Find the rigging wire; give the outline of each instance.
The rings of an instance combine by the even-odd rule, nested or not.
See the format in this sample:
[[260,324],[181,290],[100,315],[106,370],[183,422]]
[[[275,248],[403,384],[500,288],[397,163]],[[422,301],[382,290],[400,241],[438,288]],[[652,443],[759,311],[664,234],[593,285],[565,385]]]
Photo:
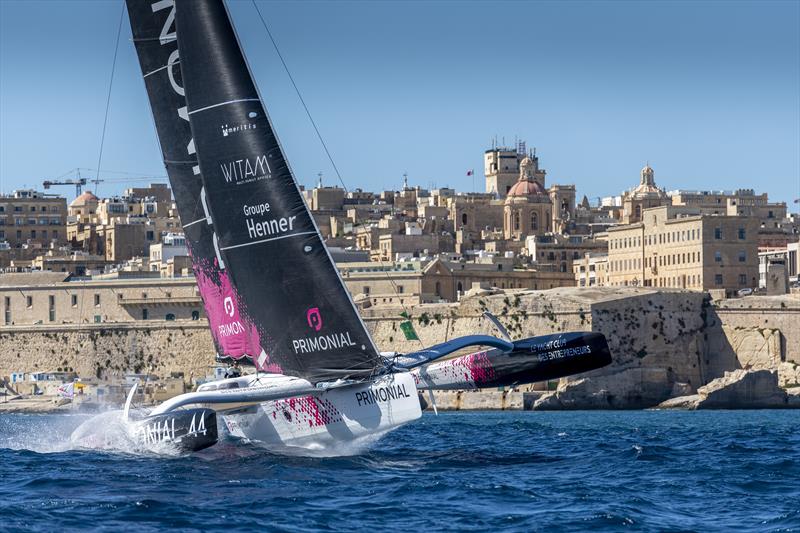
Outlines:
[[299,99],[308,117],[337,176],[346,193],[347,188],[324,140],[307,106],[291,73],[267,24],[255,0],[251,0],[261,22],[268,35],[289,79],[292,84]]
[[[313,118],[307,105],[293,77],[272,33],[255,0],[251,0],[252,3],[262,24],[290,81],[328,158],[346,194],[349,192],[347,187],[316,123]],[[387,279],[390,283],[397,298],[403,310],[403,314],[410,323],[411,321],[411,316],[406,306],[403,302],[395,281],[384,268],[382,260],[378,254],[378,261],[381,271],[385,273]],[[356,208],[355,213],[355,226],[358,226],[358,211]],[[417,335],[417,341],[424,350],[425,345]],[[370,248],[372,248],[371,233],[368,237]]]
[[99,151],[97,167],[97,173],[95,181],[95,188],[94,192],[96,196],[99,179],[103,150],[108,118],[115,70],[119,47],[120,38],[125,9],[125,3],[121,1],[121,6],[117,32],[113,59],[107,95],[104,118]]

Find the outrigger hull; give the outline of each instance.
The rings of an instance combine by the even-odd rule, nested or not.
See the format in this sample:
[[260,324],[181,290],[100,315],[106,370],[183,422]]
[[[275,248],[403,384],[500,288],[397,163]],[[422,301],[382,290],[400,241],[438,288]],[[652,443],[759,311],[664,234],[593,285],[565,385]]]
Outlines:
[[207,448],[215,444],[218,440],[217,418],[215,410],[203,408],[177,410],[167,413],[150,416],[142,420],[134,422],[133,430],[135,439],[140,446],[147,448],[156,448],[162,445],[168,445],[185,452],[193,452]]

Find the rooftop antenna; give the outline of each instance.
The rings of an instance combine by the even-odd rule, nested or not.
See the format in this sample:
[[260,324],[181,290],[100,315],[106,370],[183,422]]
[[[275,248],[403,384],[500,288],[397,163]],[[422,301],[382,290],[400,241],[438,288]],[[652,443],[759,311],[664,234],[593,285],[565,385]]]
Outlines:
[[408,190],[408,177],[407,172],[404,172],[403,177],[404,178],[403,183],[403,188],[404,190]]
[[323,183],[322,176],[323,178],[323,174],[320,170],[317,175],[318,175],[318,188],[323,188]]

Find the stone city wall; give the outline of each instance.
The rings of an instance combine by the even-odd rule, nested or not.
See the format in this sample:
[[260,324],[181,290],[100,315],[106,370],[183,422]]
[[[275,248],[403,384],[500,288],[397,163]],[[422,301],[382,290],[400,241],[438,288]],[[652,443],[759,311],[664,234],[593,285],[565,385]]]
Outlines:
[[[800,299],[793,297],[751,297],[714,303],[701,292],[636,288],[563,288],[543,291],[473,295],[456,304],[426,304],[407,309],[421,341],[406,341],[400,327],[403,309],[373,308],[362,312],[380,350],[406,352],[459,336],[480,333],[497,334],[490,322],[481,315],[485,309],[496,315],[516,338],[579,330],[605,333],[615,361],[606,368],[560,380],[557,390],[540,395],[533,407],[543,409],[584,408],[639,408],[653,406],[672,397],[695,393],[702,386],[734,369],[779,369],[782,384],[800,383]],[[74,370],[81,376],[119,377],[129,372],[150,370],[161,376],[183,371],[187,380],[210,374],[215,355],[206,320],[149,321],[135,323],[13,326],[0,327],[0,377],[16,372]],[[485,404],[459,397],[456,408]],[[534,388],[545,391],[545,383]]]

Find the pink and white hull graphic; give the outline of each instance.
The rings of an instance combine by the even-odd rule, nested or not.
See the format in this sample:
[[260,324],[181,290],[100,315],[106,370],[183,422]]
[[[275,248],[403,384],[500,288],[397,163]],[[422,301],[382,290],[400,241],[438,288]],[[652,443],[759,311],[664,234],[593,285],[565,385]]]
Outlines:
[[356,453],[358,442],[378,437],[404,424],[420,418],[421,408],[414,380],[409,372],[384,376],[372,382],[333,388],[314,396],[306,396],[265,402],[222,416],[229,433],[276,452],[291,453],[292,449],[317,451],[329,454],[341,454],[351,450]]

